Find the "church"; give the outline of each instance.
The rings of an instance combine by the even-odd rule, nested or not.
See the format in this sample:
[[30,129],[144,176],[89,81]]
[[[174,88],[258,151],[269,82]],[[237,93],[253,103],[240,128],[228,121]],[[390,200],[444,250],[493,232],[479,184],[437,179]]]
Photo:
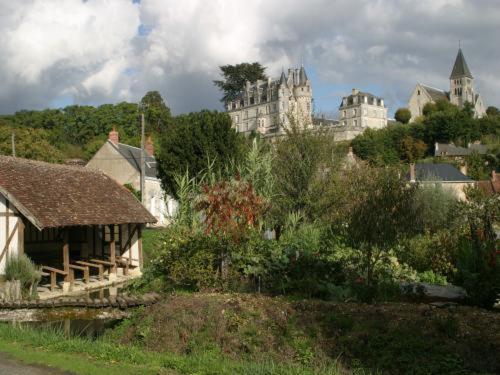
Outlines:
[[449,78],[450,82],[450,91],[448,91],[418,83],[415,88],[409,100],[408,107],[411,113],[411,121],[422,115],[423,107],[429,102],[433,103],[439,100],[447,100],[461,108],[468,102],[472,104],[474,109],[474,116],[479,118],[484,116],[486,112],[486,108],[480,94],[475,90],[474,83],[474,79],[467,64],[461,48],[459,48],[458,52],[451,74]]

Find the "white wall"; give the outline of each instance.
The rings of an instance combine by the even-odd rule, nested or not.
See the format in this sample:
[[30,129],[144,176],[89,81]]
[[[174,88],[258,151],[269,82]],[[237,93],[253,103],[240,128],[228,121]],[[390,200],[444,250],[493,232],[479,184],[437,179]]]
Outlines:
[[[7,210],[5,197],[0,194],[0,257],[2,257],[0,264],[0,275],[4,275],[5,267],[7,256],[17,256],[20,249],[19,230],[16,230],[8,248],[6,248],[6,243],[9,236],[13,231],[18,221],[22,224],[21,218],[13,215],[19,215],[16,209],[10,203],[9,214],[9,233],[6,232],[7,226],[7,221],[6,214]],[[23,230],[23,226],[19,224],[18,228]]]

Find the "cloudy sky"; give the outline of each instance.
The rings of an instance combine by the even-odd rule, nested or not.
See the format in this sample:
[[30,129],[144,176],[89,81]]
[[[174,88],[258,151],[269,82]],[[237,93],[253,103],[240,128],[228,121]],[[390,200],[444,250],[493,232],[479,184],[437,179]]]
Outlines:
[[355,87],[384,97],[391,113],[398,107],[405,105],[415,84],[420,82],[444,89],[449,87],[448,79],[457,51],[459,40],[479,90],[488,105],[500,106],[500,50],[498,40],[500,33],[500,0],[492,0],[248,0],[0,0],[0,113],[9,113],[22,109],[38,109],[76,104],[99,104],[123,101],[138,101],[147,90],[159,90],[175,114],[208,108],[221,109],[220,94],[213,86],[212,79],[218,79],[218,65],[258,61],[267,67],[268,75],[279,76],[282,67],[299,66],[302,60],[313,84],[316,111],[334,115],[342,97]]

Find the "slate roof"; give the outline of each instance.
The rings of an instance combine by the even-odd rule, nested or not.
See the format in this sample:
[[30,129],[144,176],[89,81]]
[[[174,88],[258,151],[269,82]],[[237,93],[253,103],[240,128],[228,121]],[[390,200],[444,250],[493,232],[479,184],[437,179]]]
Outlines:
[[473,77],[468,67],[463,54],[461,48],[459,48],[457,55],[450,78],[450,79],[454,79],[459,78],[466,76],[465,77],[473,78]]
[[[343,98],[339,107],[339,109],[348,107],[354,105],[358,105],[364,103],[363,99],[366,95],[367,99],[368,103],[366,104],[371,104],[381,106],[382,102],[382,98],[380,98],[370,93],[359,91],[355,94],[352,94]],[[356,104],[355,104],[353,99],[355,97],[359,98],[358,99]],[[344,99],[346,99],[346,103],[344,106]]]
[[90,225],[102,225],[136,223],[153,223],[157,221],[129,191],[114,180],[101,172],[73,166],[54,164],[6,156],[0,156],[0,194],[4,195],[17,209],[23,215],[39,229],[56,227]]
[[426,91],[433,101],[442,100],[449,100],[449,97],[447,92],[436,88],[421,84],[420,84]]
[[456,146],[452,144],[436,143],[435,146],[435,151],[434,156],[466,156],[476,152],[480,154],[487,154],[487,146],[480,144],[472,144],[467,148]]
[[[107,140],[111,145],[116,148],[121,155],[140,173],[141,149],[136,147],[120,143],[117,145],[111,141]],[[145,159],[145,176],[148,177],[157,178],[157,163],[155,158],[151,156],[146,154]]]
[[[416,163],[415,166],[415,175],[416,181],[443,182],[474,182],[471,178],[465,175],[452,165],[451,164],[439,163],[434,164],[428,163]],[[409,172],[406,176],[408,180],[410,176]]]

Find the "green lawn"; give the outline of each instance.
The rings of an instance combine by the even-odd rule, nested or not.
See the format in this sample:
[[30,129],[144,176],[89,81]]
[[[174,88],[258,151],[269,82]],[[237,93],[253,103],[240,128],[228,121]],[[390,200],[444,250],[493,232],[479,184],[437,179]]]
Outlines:
[[42,364],[79,374],[97,375],[102,374],[195,374],[204,375],[245,374],[252,375],[267,374],[271,375],[300,374],[341,374],[336,367],[315,370],[300,366],[279,365],[273,362],[260,363],[245,361],[237,361],[231,360],[216,352],[206,352],[195,355],[177,355],[166,353],[159,353],[147,352],[133,346],[122,345],[104,341],[99,339],[94,341],[80,338],[65,338],[62,334],[55,332],[16,328],[9,325],[0,325],[0,351],[8,354],[27,363]]

